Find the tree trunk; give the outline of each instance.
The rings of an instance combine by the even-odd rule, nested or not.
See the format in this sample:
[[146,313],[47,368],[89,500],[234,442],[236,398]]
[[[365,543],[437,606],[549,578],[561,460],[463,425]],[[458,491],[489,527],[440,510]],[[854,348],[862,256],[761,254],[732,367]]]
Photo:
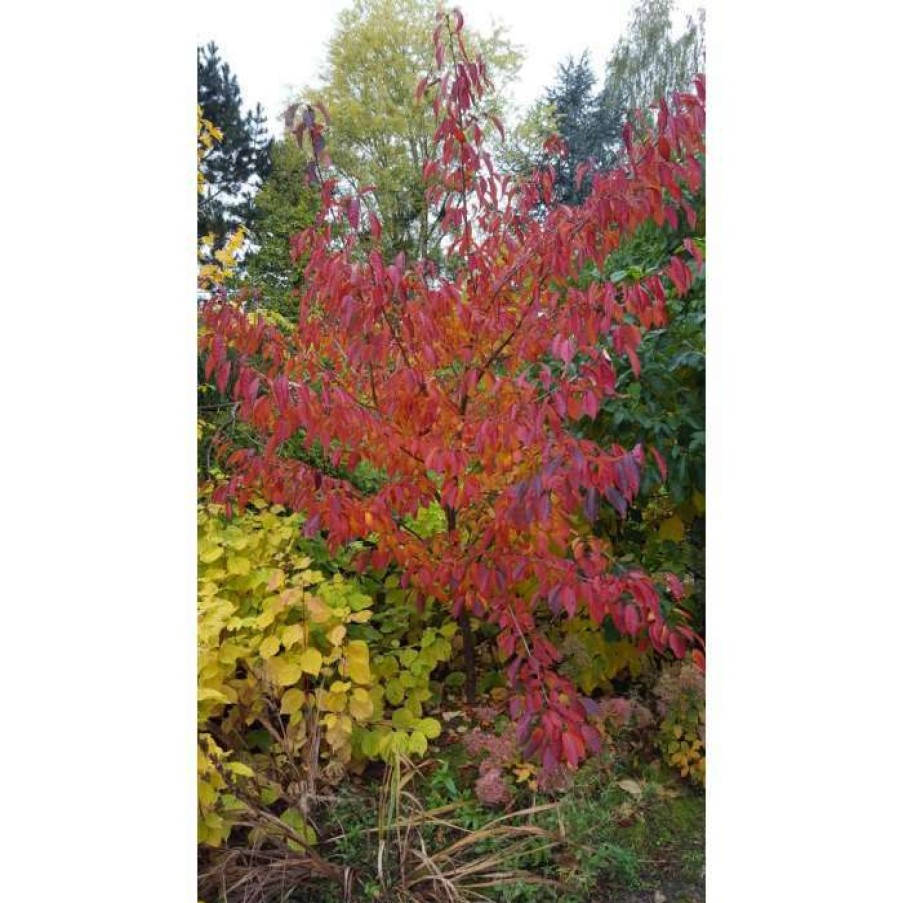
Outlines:
[[459,616],[458,620],[462,633],[465,668],[465,697],[468,704],[474,705],[476,701],[476,665],[474,639],[470,623],[469,613],[465,608]]
[[[468,704],[474,705],[476,701],[476,663],[474,639],[470,623],[469,612],[463,607],[457,619],[461,630],[465,668],[465,697]],[[449,536],[451,536],[456,528],[457,518],[457,510],[450,506],[445,506]]]

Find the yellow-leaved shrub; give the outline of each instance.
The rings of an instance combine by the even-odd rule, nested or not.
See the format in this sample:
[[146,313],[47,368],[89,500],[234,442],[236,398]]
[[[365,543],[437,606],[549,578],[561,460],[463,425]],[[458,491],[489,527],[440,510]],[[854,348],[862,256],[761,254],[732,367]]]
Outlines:
[[300,518],[277,507],[252,506],[231,518],[205,498],[198,509],[198,617],[199,829],[201,842],[216,846],[227,839],[231,825],[260,809],[274,813],[311,844],[317,840],[303,818],[305,788],[314,788],[316,780],[337,780],[348,768],[359,769],[367,759],[388,759],[395,753],[422,755],[441,729],[438,720],[423,716],[422,705],[430,695],[429,675],[438,662],[452,655],[447,631],[425,631],[416,650],[379,653],[371,663],[370,641],[380,634],[367,624],[373,615],[372,601],[357,581],[338,574],[326,576],[299,547]]

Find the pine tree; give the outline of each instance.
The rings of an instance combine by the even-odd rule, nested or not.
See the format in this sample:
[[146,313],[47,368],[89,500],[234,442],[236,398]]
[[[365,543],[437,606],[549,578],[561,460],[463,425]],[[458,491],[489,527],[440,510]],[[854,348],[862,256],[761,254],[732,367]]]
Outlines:
[[214,233],[218,246],[227,234],[240,225],[251,227],[253,223],[253,195],[269,171],[272,140],[266,133],[264,112],[258,103],[254,110],[243,113],[241,93],[236,76],[221,58],[216,44],[212,42],[205,47],[198,47],[198,102],[203,116],[221,130],[223,137],[202,158],[200,167],[206,183],[198,202],[198,237]]
[[559,65],[555,84],[546,90],[545,101],[553,107],[558,132],[568,145],[568,155],[564,159],[556,158],[552,164],[556,177],[556,196],[564,204],[577,204],[588,194],[589,182],[578,188],[576,182],[577,167],[585,161],[592,160],[602,169],[608,168],[614,160],[614,149],[620,137],[620,111],[610,103],[608,93],[594,94],[596,80],[586,50],[577,60],[571,57]]

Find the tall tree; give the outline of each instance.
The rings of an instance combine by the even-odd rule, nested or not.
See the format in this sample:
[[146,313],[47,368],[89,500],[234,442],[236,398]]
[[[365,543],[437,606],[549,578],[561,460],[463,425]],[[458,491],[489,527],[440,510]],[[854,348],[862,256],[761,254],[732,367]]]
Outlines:
[[[663,105],[651,133],[628,136],[624,167],[594,180],[590,197],[577,209],[553,204],[548,171],[525,184],[499,178],[484,143],[487,127],[474,102],[488,88],[482,63],[466,55],[461,14],[443,16],[434,38],[437,75],[419,86],[435,100],[437,164],[430,170],[424,204],[447,207],[439,225],[449,265],[439,271],[375,249],[360,254],[363,232],[380,233],[377,216],[362,217],[360,195],[339,193],[335,177],[322,181],[320,226],[295,239],[293,251],[309,257],[296,330],[283,332],[222,297],[205,306],[201,339],[206,375],[236,401],[236,417],[256,432],[256,440],[221,448],[229,476],[215,498],[243,505],[257,495],[305,514],[304,534],[325,537],[332,552],[358,541],[356,565],[379,573],[394,564],[412,600],[446,605],[461,626],[469,700],[475,697],[475,660],[471,618],[497,626],[496,641],[514,691],[509,708],[525,750],[551,768],[563,761],[574,767],[600,739],[588,719],[594,707],[558,669],[562,654],[546,633],[549,625],[584,613],[600,630],[605,625],[663,653],[683,657],[697,641],[675,604],[685,593],[675,574],[650,575],[615,557],[610,542],[589,529],[600,509],[609,506],[622,518],[640,489],[644,450],[587,440],[578,427],[616,393],[617,360],[626,357],[636,373],[642,332],[665,325],[667,292],[683,298],[702,270],[701,249],[691,241],[626,286],[602,278],[609,255],[648,221],[677,228],[680,216],[694,213],[681,185],[699,191],[704,151],[704,85]],[[424,509],[434,509],[442,522],[440,531],[428,536],[413,522]],[[310,110],[298,136],[308,132],[314,155],[322,155],[322,134]],[[286,454],[292,440],[323,456],[321,465]],[[370,491],[357,486],[353,475],[364,465],[381,479]],[[549,212],[541,219],[533,214],[541,200]],[[299,667],[288,651],[281,662]]]
[[674,0],[638,0],[631,12],[631,20],[626,34],[619,39],[606,66],[606,90],[620,107],[628,112],[645,107],[676,90],[689,91],[693,76],[704,71],[705,50],[704,35],[704,11],[700,10],[696,19],[688,16],[684,33],[674,37],[673,20],[676,7]]
[[266,134],[264,113],[259,104],[252,110],[243,113],[241,93],[236,76],[221,58],[216,44],[211,42],[204,47],[198,47],[197,76],[198,104],[204,119],[212,123],[222,134],[221,140],[205,150],[200,162],[200,171],[206,183],[198,201],[198,237],[213,233],[218,247],[239,225],[250,226],[252,218],[252,197],[269,170],[272,139]]
[[[321,101],[330,115],[329,142],[332,161],[345,178],[360,187],[370,184],[378,186],[373,201],[383,226],[383,239],[388,249],[422,259],[436,255],[438,236],[437,219],[423,202],[424,190],[423,166],[436,159],[437,147],[433,137],[436,126],[431,105],[413,94],[419,79],[429,71],[432,57],[432,36],[437,24],[435,0],[356,0],[339,15],[338,28],[329,42],[321,89],[306,89],[303,101]],[[468,44],[482,53],[497,89],[503,91],[520,66],[521,54],[499,28],[485,36],[467,33]],[[493,98],[494,112],[500,112],[501,104]]]
[[577,186],[577,167],[585,161],[592,160],[604,170],[611,165],[620,136],[621,112],[611,101],[611,95],[606,92],[598,93],[594,91],[596,80],[586,50],[577,61],[572,56],[559,65],[555,84],[546,90],[545,102],[553,107],[556,129],[568,146],[567,156],[557,158],[551,163],[556,175],[556,198],[565,204],[577,204],[588,195],[589,181]]

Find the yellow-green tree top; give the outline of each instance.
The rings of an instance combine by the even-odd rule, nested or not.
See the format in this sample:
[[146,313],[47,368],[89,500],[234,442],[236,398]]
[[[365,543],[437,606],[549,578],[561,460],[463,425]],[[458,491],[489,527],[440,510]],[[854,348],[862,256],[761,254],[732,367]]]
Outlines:
[[[326,66],[321,76],[322,88],[305,88],[304,102],[322,101],[330,116],[329,144],[331,157],[338,170],[358,185],[378,185],[376,198],[388,248],[424,258],[436,238],[423,201],[422,167],[437,155],[432,138],[436,123],[430,103],[415,100],[414,94],[419,79],[429,71],[434,51],[432,37],[436,24],[436,0],[357,0],[339,15],[338,27],[328,45]],[[523,54],[498,26],[488,35],[469,34],[467,45],[483,55],[501,98],[520,67]]]

